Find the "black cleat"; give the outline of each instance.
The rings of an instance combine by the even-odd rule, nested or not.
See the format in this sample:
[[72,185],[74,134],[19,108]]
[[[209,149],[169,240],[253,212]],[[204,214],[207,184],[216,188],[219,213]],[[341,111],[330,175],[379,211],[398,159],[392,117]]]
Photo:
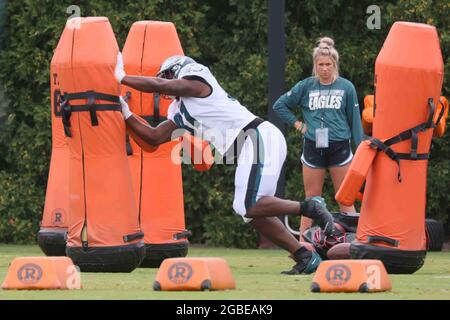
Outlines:
[[298,260],[297,264],[293,266],[291,270],[282,271],[281,274],[291,275],[306,274],[310,274],[316,271],[317,268],[322,260],[318,253],[309,251],[307,252],[302,252],[302,258],[298,259]]
[[325,204],[323,198],[319,197],[314,197],[310,198],[306,198],[304,202],[300,202],[300,215],[310,218],[316,222],[324,232],[325,236],[330,236],[335,233],[335,229],[333,217],[327,209]]

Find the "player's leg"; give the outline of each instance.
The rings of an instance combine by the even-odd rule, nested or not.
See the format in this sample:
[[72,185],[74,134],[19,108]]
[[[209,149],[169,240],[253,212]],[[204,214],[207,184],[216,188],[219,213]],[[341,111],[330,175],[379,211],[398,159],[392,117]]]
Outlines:
[[[306,273],[314,272],[320,262],[315,252],[312,252],[298,241],[286,228],[276,216],[287,213],[284,209],[293,213],[299,213],[300,206],[298,202],[285,200],[274,197],[279,176],[286,154],[286,145],[283,136],[272,136],[269,128],[264,129],[264,123],[260,132],[256,131],[257,139],[247,139],[239,157],[235,180],[235,197],[233,205],[235,211],[243,216],[244,220],[250,223],[255,229],[277,245],[291,253],[291,257],[297,262],[296,266],[287,273],[291,274]],[[259,147],[257,157],[255,151],[256,140]]]
[[[233,206],[235,212],[239,214],[259,232],[265,236],[271,241],[280,247],[292,253],[301,247],[295,237],[288,232],[277,216],[287,213],[295,214],[300,211],[300,206],[299,202],[280,199],[274,196],[283,161],[286,156],[286,145],[270,139],[263,140],[260,132],[255,129],[254,136],[250,135],[245,141],[240,153],[235,175],[235,192]],[[275,151],[278,163],[268,155],[271,151]]]
[[286,155],[287,147],[283,136],[270,136],[264,129],[268,130],[265,122],[258,127],[258,129],[251,132],[245,141],[239,156],[235,179],[235,192],[234,207],[236,212],[245,212],[245,218],[252,218],[273,217],[286,214],[299,214],[300,210],[300,202],[287,200],[274,197],[276,190],[277,183]]
[[[245,171],[250,170],[248,177],[245,194],[245,204],[246,218],[270,217],[284,215],[301,215],[314,219],[327,233],[331,233],[333,226],[331,214],[327,211],[323,203],[317,201],[317,199],[313,199],[300,202],[282,199],[274,196],[279,176],[286,157],[287,148],[285,139],[281,132],[274,126],[267,121],[259,126],[255,132],[256,136],[251,139],[248,137],[245,143],[238,162],[241,166],[245,165]],[[258,154],[256,154],[253,147],[258,143]]]
[[263,235],[280,248],[284,249],[292,254],[302,247],[302,246],[293,235],[286,230],[286,228],[280,219],[276,217],[262,217],[252,219],[248,222],[253,227],[261,234]]

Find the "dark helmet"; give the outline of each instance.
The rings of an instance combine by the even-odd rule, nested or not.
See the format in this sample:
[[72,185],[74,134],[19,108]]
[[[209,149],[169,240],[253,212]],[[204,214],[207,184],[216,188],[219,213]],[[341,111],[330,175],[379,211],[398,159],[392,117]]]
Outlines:
[[187,65],[195,62],[196,61],[191,58],[186,56],[180,55],[176,55],[168,58],[162,63],[160,69],[157,74],[156,76],[161,78],[172,79],[176,79],[178,76],[182,68]]

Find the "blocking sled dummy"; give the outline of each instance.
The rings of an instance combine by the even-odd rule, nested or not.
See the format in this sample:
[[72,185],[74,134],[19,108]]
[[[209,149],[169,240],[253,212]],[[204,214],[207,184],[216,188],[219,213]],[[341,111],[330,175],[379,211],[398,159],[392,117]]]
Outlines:
[[336,196],[337,201],[348,205],[352,204],[365,179],[365,186],[357,232],[357,241],[350,246],[351,257],[355,259],[381,259],[389,273],[413,273],[423,265],[426,253],[425,218],[427,166],[431,141],[435,125],[434,120],[443,81],[443,62],[437,32],[433,26],[418,23],[396,22],[392,27],[377,58],[375,68],[375,89],[373,127],[373,137],[365,141],[359,146],[348,172]]
[[67,254],[82,271],[95,272],[130,272],[140,264],[145,253],[142,233],[139,226],[138,213],[134,199],[131,176],[126,153],[125,140],[125,126],[119,102],[120,86],[113,74],[119,50],[112,28],[106,17],[89,17],[70,19],[63,32],[57,52],[57,77],[60,84],[62,121],[70,152],[69,169],[69,202]]
[[59,46],[59,42],[52,59],[50,69],[50,88],[51,108],[52,130],[52,150],[44,210],[39,232],[38,233],[38,243],[43,252],[49,256],[64,256],[66,248],[67,228],[67,216],[69,212],[69,151],[61,119],[60,100],[61,94],[57,72],[57,53]]

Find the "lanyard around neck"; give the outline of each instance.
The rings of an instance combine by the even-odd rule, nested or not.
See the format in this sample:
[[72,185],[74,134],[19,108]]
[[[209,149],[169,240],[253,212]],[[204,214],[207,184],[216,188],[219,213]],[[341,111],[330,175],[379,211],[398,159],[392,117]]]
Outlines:
[[[325,105],[324,108],[321,108],[321,113],[320,117],[321,121],[321,128],[325,127],[324,126],[324,119]],[[319,101],[322,95],[322,85],[320,81],[321,80],[318,80],[319,86]],[[326,96],[329,96],[332,88],[335,81],[334,81],[329,84],[330,87],[329,88]]]

